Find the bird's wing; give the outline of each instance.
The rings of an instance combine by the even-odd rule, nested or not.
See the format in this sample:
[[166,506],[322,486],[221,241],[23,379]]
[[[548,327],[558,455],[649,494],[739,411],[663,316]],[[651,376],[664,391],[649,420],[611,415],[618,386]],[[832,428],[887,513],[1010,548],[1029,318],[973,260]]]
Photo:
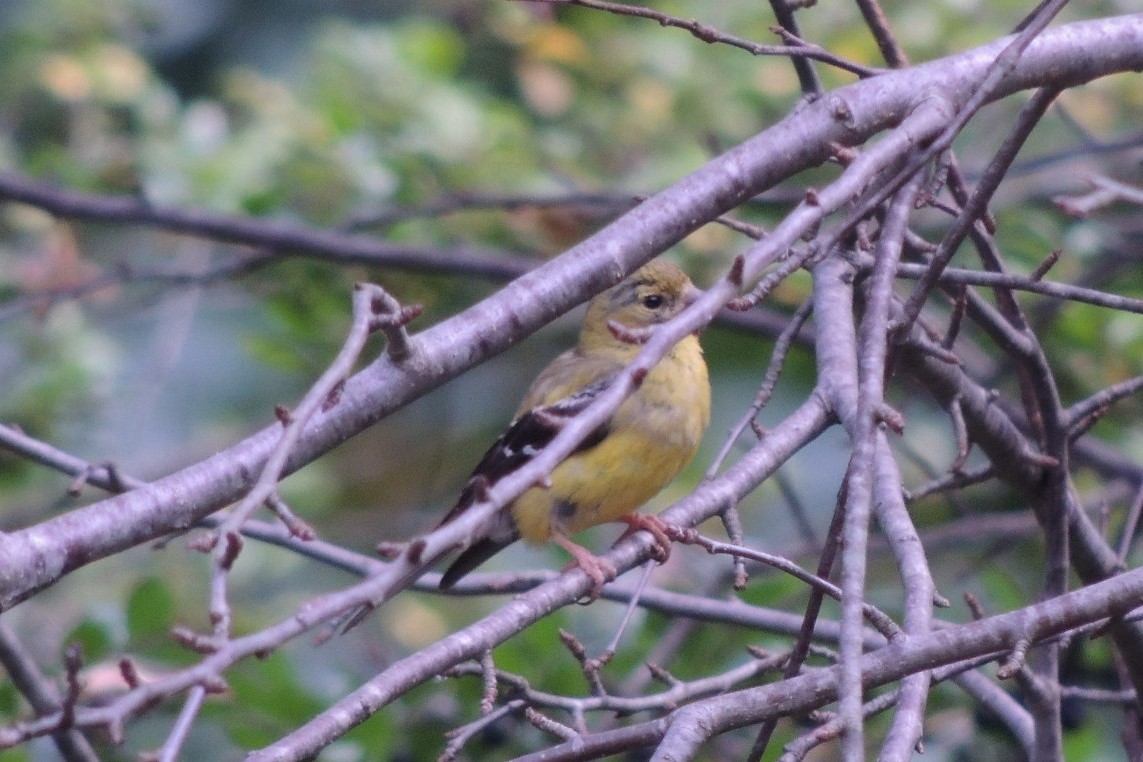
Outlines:
[[[487,451],[462,489],[455,505],[439,524],[447,524],[476,502],[480,496],[504,477],[528,463],[546,447],[568,421],[584,409],[612,382],[614,374],[594,380],[577,391],[550,404],[530,409],[518,417]],[[581,442],[574,452],[583,451],[599,443],[608,434],[608,423],[604,423]],[[515,528],[509,523],[510,530],[499,534],[511,534],[510,542],[516,538]],[[501,541],[496,532],[490,532],[489,539],[495,542]]]

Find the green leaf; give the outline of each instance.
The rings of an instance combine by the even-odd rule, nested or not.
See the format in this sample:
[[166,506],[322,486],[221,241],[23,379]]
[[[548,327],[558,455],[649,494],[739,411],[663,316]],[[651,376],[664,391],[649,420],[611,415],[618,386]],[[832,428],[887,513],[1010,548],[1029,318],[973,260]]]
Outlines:
[[90,619],[85,619],[70,632],[62,641],[65,648],[73,644],[78,644],[82,650],[84,663],[89,664],[107,658],[116,648],[116,642],[109,629],[105,623]]
[[152,577],[144,580],[134,589],[127,603],[127,627],[132,640],[144,639],[157,634],[165,635],[173,624],[175,608],[174,597],[167,583],[160,579]]

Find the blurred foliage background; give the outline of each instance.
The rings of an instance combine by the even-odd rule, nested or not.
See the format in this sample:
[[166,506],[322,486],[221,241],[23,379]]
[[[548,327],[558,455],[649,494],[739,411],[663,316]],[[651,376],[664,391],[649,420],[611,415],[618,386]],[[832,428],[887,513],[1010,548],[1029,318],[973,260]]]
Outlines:
[[[531,260],[554,255],[617,213],[632,196],[653,192],[784,116],[801,96],[789,61],[748,55],[640,20],[503,0],[10,0],[0,5],[0,167],[78,191],[141,195],[158,204],[357,230],[395,241],[441,246],[477,244]],[[455,312],[497,289],[496,281],[286,257],[238,277],[208,277],[246,250],[138,226],[63,222],[24,205],[0,204],[0,419],[93,462],[112,461],[132,475],[150,479],[193,462],[271,422],[275,403],[292,404],[334,355],[348,325],[350,284],[375,279],[401,299],[428,308],[413,329]],[[537,369],[573,340],[574,316],[423,399],[287,480],[283,495],[326,538],[369,553],[374,540],[404,538],[432,526]],[[7,615],[46,665],[57,665],[67,642],[83,643],[92,695],[117,687],[116,658],[130,652],[156,673],[189,660],[165,635],[170,624],[205,626],[207,560],[176,542],[102,561]],[[348,638],[318,650],[303,642],[230,673],[231,693],[211,701],[186,750],[186,759],[234,759],[296,727],[385,663],[467,621],[496,602],[405,595]],[[1143,94],[1136,78],[1114,77],[1068,93],[1037,132],[998,201],[999,238],[1011,264],[1029,270],[1054,248],[1068,252],[1054,276],[1074,277],[1116,237],[1134,233],[1127,210],[1085,222],[1065,218],[1049,202],[1052,193],[1081,190],[1081,172],[1111,164],[1122,179],[1138,179],[1138,163],[1076,149],[1135,137]],[[1043,303],[1051,356],[1070,400],[1139,372],[1143,327],[1135,316]],[[480,685],[469,679],[422,688],[330,749],[323,760],[434,760],[445,731],[476,716]],[[795,555],[826,529],[844,462],[843,441],[835,434],[801,453],[783,472],[810,525],[791,520],[780,490],[767,484],[742,505],[748,536],[759,547]],[[953,598],[970,588],[995,612],[1035,599],[1041,579],[1031,520],[1019,530],[953,540],[934,562],[942,592]],[[1031,9],[1025,1],[950,0],[930,3],[885,2],[891,23],[914,62],[930,59],[999,37]],[[282,551],[251,545],[234,571],[238,630],[266,624],[345,577]],[[694,484],[758,386],[772,339],[716,327],[704,337],[715,384],[716,413],[703,456],[659,501],[664,505]],[[583,693],[582,677],[554,634],[561,625],[601,648],[620,612],[604,603],[551,617],[496,653],[498,664],[553,692]],[[0,529],[24,526],[99,496],[65,497],[66,478],[0,453]],[[990,733],[957,690],[936,692],[926,759],[1009,759],[1016,752],[1002,732]],[[881,63],[855,8],[833,3],[798,15],[804,37],[869,66]],[[764,3],[665,0],[654,7],[758,42],[773,42]],[[783,641],[725,627],[697,625],[683,663],[667,664],[681,677],[710,673],[740,660],[746,643],[778,646]],[[720,273],[747,242],[723,227],[707,226],[671,252],[702,285]],[[896,399],[911,419],[908,446],[939,471],[954,457],[947,423],[906,389]],[[982,111],[959,142],[959,157],[969,176],[985,164],[1020,104],[1008,101]],[[458,194],[470,199],[594,194],[587,206],[475,208],[438,216],[403,212]],[[648,613],[610,670],[617,684],[635,684],[666,620]],[[1100,740],[1117,721],[1112,710],[1080,712],[1069,735],[1069,759],[1106,759]],[[725,576],[726,564],[684,549],[655,580],[687,590]],[[767,226],[833,170],[822,169],[739,210],[742,218]],[[168,704],[138,722],[125,748],[105,747],[106,759],[127,759],[162,742],[178,707]],[[763,421],[779,419],[813,384],[812,358],[799,348]],[[806,591],[783,576],[761,575],[742,596],[752,602],[798,612]],[[499,759],[535,745],[539,733],[523,722],[476,746]],[[976,512],[1008,516],[1022,508],[1001,487],[985,486],[960,496]],[[1128,401],[1098,433],[1119,443],[1143,443],[1137,403]],[[494,563],[558,567],[560,555],[521,547]],[[945,524],[965,509],[955,500],[924,502],[920,523]],[[894,612],[899,600],[891,568],[872,578],[874,602]],[[1062,20],[1123,13],[1132,2],[1075,3]],[[794,278],[770,304],[788,313],[808,294],[809,278]],[[11,721],[25,711],[10,684],[0,682],[0,719]],[[46,741],[3,753],[4,760],[53,759],[54,749]],[[1122,267],[1103,286],[1139,297],[1143,281]],[[1109,656],[1098,645],[1077,656],[1076,670],[1107,671]],[[853,81],[853,75],[818,67],[827,89]],[[979,364],[1002,390],[1015,388],[1003,367]],[[711,754],[739,754],[746,737],[721,740]],[[57,295],[101,278],[106,284],[74,299]],[[198,278],[191,283],[145,277],[154,273]]]

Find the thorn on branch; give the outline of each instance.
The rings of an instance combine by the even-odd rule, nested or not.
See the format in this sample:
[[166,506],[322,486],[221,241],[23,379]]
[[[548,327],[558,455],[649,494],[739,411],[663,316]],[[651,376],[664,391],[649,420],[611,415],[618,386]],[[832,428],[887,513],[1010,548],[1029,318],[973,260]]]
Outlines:
[[289,409],[285,405],[279,404],[274,406],[274,414],[278,421],[284,426],[288,426],[293,421],[293,417]]
[[820,206],[820,199],[817,190],[813,188],[809,188],[805,191],[804,200],[807,205],[814,207]]

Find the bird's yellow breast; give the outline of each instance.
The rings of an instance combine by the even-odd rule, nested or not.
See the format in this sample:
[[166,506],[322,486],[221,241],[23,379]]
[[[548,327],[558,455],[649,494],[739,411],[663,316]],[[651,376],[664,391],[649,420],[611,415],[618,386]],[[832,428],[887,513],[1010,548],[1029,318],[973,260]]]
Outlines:
[[615,520],[638,509],[669,483],[695,455],[710,418],[710,387],[705,363],[696,336],[687,336],[649,373],[640,387],[615,411],[607,434],[596,445],[573,454],[552,471],[550,488],[535,487],[522,494],[511,506],[521,536],[532,543],[546,542],[554,531],[571,535],[591,526]]

